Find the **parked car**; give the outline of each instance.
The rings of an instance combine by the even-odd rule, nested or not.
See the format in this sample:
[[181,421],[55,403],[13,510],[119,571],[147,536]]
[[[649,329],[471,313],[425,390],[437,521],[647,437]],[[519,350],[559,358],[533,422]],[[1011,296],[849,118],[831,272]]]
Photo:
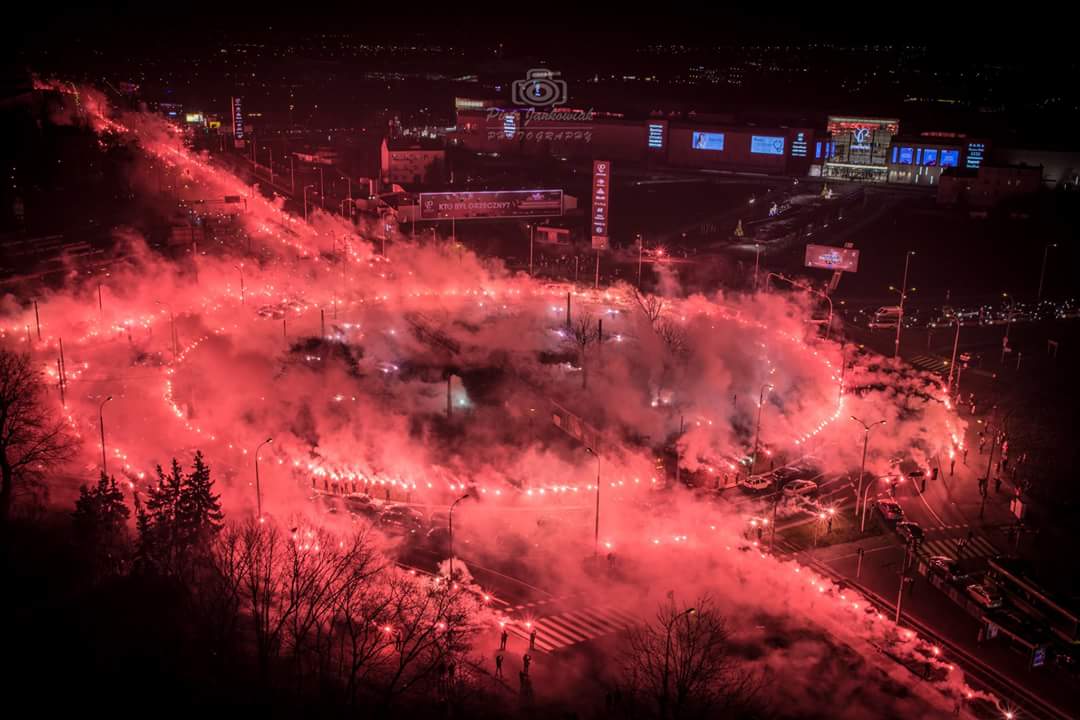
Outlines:
[[876,503],[876,508],[883,519],[889,522],[903,522],[905,518],[905,514],[902,507],[896,501],[889,499],[879,499]]
[[387,508],[379,515],[378,525],[386,531],[395,534],[410,536],[415,536],[422,532],[424,527],[424,516],[419,512],[403,505],[395,505]]
[[971,584],[966,589],[967,593],[981,605],[987,609],[997,608],[1002,606],[1002,598],[994,589],[982,584]]
[[771,475],[752,475],[738,481],[739,486],[750,491],[760,492],[770,489],[773,485],[773,479]]
[[959,564],[955,559],[945,556],[930,556],[928,560],[929,571],[933,574],[937,574],[950,581],[955,580],[959,574]]
[[792,481],[784,486],[783,492],[786,497],[808,496],[816,493],[818,489],[817,485],[814,481],[800,479]]
[[372,521],[376,519],[379,513],[378,509],[374,504],[369,496],[362,494],[346,495],[343,499],[344,507],[346,511],[355,515],[360,516]]
[[925,534],[922,528],[916,522],[898,522],[896,528],[897,532],[907,543],[914,544],[919,544],[924,540]]

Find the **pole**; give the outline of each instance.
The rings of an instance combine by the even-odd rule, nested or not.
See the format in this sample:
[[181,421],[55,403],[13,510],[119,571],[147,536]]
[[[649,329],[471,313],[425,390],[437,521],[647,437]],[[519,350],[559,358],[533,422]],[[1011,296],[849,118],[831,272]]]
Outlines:
[[598,247],[596,255],[596,267],[595,274],[594,289],[598,289],[599,285],[600,259],[600,251]]
[[[676,446],[676,479],[677,485],[681,480],[681,449],[677,441]],[[679,438],[681,438],[684,432],[684,417],[681,413],[680,418],[680,423]]]
[[99,314],[103,320],[103,306],[101,285],[100,281],[97,285],[97,291],[99,302]]
[[903,322],[903,312],[906,295],[908,272],[910,258],[914,253],[914,251],[908,251],[905,256],[905,263],[900,300],[896,334],[894,346],[894,357],[898,358],[900,350],[900,339]]
[[637,275],[637,285],[640,290],[642,283],[643,251],[643,237],[639,232],[637,237],[639,248],[638,270]]
[[255,474],[257,498],[257,515],[260,521],[262,517],[261,506],[261,490],[258,461],[260,448],[265,445],[273,442],[273,437],[267,439],[258,445],[255,452]]
[[529,257],[529,274],[531,278],[534,273],[534,243],[535,225],[530,223],[530,234]]
[[754,282],[754,288],[755,294],[758,290],[758,281],[760,261],[760,249],[761,247],[759,243],[755,243],[755,248],[756,252],[755,259]]
[[569,329],[571,325],[571,294],[569,291],[567,294],[566,309],[566,325]]
[[905,573],[901,573],[900,578],[899,592],[898,592],[896,612],[894,622],[899,625],[902,613],[902,602],[904,586],[908,579]]
[[61,382],[66,386],[66,364],[64,354],[62,336],[59,339],[59,354],[61,378]]
[[269,148],[270,166],[270,181],[272,185],[274,181],[273,156],[273,151],[272,144]]
[[290,178],[291,194],[295,196],[295,180],[294,157],[290,154]]
[[449,579],[452,584],[454,576],[453,567],[454,554],[453,547],[453,511],[457,504],[471,496],[469,494],[465,494],[454,501],[450,506],[448,514],[449,542]]
[[762,386],[759,395],[759,406],[756,423],[755,437],[751,465],[749,469],[748,476],[753,474],[756,466],[757,455],[759,447],[760,430],[763,405],[763,400],[766,389],[771,389],[773,386],[767,383]]
[[590,447],[585,450],[596,457],[597,463],[596,491],[595,496],[595,514],[594,537],[594,560],[598,560],[598,543],[600,515],[600,493],[601,477],[600,456]]
[[39,309],[37,300],[34,300],[33,304],[34,304],[35,317],[37,329],[38,340],[41,341],[42,338],[39,313]]
[[1049,248],[1056,247],[1056,243],[1054,244],[1047,244],[1044,248],[1044,256],[1042,264],[1038,289],[1037,301],[1041,302],[1041,298],[1043,293],[1046,268]]
[[857,550],[857,560],[856,577],[858,580],[861,576],[861,569],[863,561],[864,553],[863,548],[859,547]]
[[863,481],[865,473],[865,465],[867,453],[869,433],[872,429],[878,425],[883,425],[887,422],[884,419],[871,424],[868,424],[856,417],[852,415],[851,419],[857,422],[863,427],[865,432],[864,439],[864,449],[857,487],[855,512],[857,517],[859,510],[859,502],[862,495],[863,485]]
[[959,337],[961,324],[958,314],[956,317],[956,330],[954,338],[954,343],[947,386],[949,394],[953,392],[953,381],[956,364]]
[[64,385],[62,377],[61,369],[61,365],[59,357],[57,359],[58,383],[62,405],[62,407],[66,407],[65,395],[64,390]]
[[452,394],[451,396],[452,388],[452,375],[448,373],[447,376],[446,399],[446,405],[447,419],[450,420],[452,416]]
[[107,476],[107,466],[105,438],[103,419],[103,411],[104,405],[113,399],[111,395],[103,401],[99,407],[99,423],[102,452],[102,472],[103,476]]
[[321,163],[319,168],[320,178],[320,207],[325,208],[324,198],[325,200],[324,183],[323,168]]

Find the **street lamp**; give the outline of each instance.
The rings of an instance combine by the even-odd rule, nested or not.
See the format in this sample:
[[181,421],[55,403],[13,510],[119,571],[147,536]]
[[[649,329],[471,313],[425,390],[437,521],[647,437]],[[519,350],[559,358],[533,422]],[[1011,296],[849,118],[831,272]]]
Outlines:
[[529,276],[532,277],[534,270],[534,245],[535,225],[532,223],[527,223],[526,226],[530,232],[529,257]]
[[1041,301],[1044,286],[1044,282],[1047,262],[1048,252],[1050,248],[1057,248],[1057,243],[1049,243],[1044,248],[1044,256],[1042,264],[1038,289],[1037,301]]
[[1002,352],[1001,361],[1003,364],[1008,344],[1009,336],[1014,313],[1015,303],[1015,297],[1014,297],[1008,293],[1002,293],[1002,297],[1009,300],[1009,308],[1006,320],[1006,328],[1002,343]]
[[104,427],[103,420],[103,409],[106,403],[112,400],[113,396],[109,395],[99,406],[99,423],[102,451],[102,472],[103,476],[107,475],[107,466]]
[[255,474],[257,498],[257,514],[260,521],[262,520],[261,505],[261,489],[259,475],[259,467],[258,462],[259,456],[259,452],[264,445],[273,443],[273,438],[269,437],[257,446],[255,453]]
[[178,354],[177,341],[177,337],[175,327],[175,320],[173,311],[170,305],[159,300],[155,300],[155,303],[169,310],[170,320],[171,343],[174,359],[175,360]]
[[762,385],[759,395],[759,407],[756,424],[755,438],[751,463],[748,475],[752,475],[755,469],[759,444],[761,420],[764,398],[766,390],[772,390],[774,386],[768,382]]
[[828,316],[826,322],[826,327],[825,340],[828,340],[830,331],[833,314],[833,303],[831,297],[825,292],[816,289],[807,284],[798,282],[780,273],[771,272],[766,275],[766,293],[769,292],[769,285],[771,278],[775,277],[788,283],[795,288],[803,290],[807,292],[819,295],[825,299],[829,307]]
[[308,189],[314,187],[313,183],[303,186],[303,193],[304,215],[305,222],[309,221],[308,220],[308,203],[307,196]]
[[454,501],[450,506],[448,516],[449,540],[449,577],[451,584],[453,581],[453,561],[454,557],[453,546],[453,526],[452,517],[453,511],[456,505],[466,499],[472,497],[468,492]]
[[670,624],[667,629],[665,651],[663,679],[663,692],[661,702],[662,706],[661,711],[661,718],[667,717],[666,708],[668,702],[669,692],[670,665],[671,651],[671,639],[672,631],[679,619],[696,613],[696,608],[688,608],[688,609],[674,616]]
[[245,302],[245,290],[243,268],[243,264],[238,264],[233,267],[238,270],[240,275],[240,280],[241,302],[243,306]]
[[599,531],[600,509],[600,484],[601,480],[600,473],[600,456],[591,447],[585,447],[586,452],[596,457],[597,463],[596,492],[595,501],[595,516],[594,539],[594,560],[598,558],[598,541]]
[[956,364],[958,345],[961,323],[960,317],[958,313],[954,313],[954,317],[956,322],[956,329],[954,339],[954,344],[950,364],[947,388],[950,395],[953,393],[953,381]]
[[902,287],[900,291],[900,300],[896,334],[894,348],[894,357],[898,358],[900,350],[900,338],[903,321],[904,304],[906,299],[908,271],[910,258],[915,255],[915,251],[908,251],[905,255],[905,261]]
[[873,423],[869,424],[852,415],[851,419],[859,423],[864,429],[864,447],[860,472],[858,482],[856,496],[856,506],[855,511],[857,516],[859,511],[859,503],[862,493],[863,478],[864,478],[869,435],[871,430],[878,425],[884,425],[887,421],[883,419]]

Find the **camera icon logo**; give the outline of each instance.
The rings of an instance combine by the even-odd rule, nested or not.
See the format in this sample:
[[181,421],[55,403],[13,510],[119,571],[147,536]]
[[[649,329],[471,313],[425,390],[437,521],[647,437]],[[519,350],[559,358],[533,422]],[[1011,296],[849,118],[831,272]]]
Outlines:
[[517,80],[512,83],[512,99],[515,104],[523,104],[538,107],[546,107],[564,104],[567,99],[567,91],[566,82],[556,78],[560,74],[543,68],[528,69],[525,80]]

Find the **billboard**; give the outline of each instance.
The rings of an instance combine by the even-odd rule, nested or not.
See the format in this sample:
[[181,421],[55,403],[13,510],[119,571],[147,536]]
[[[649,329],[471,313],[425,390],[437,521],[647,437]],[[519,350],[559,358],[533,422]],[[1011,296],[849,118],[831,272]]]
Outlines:
[[854,248],[828,246],[807,244],[805,254],[805,266],[807,267],[838,271],[856,272],[858,268],[859,250]]
[[724,151],[724,133],[715,133],[695,131],[692,134],[692,148],[699,150]]
[[600,160],[594,162],[592,193],[592,247],[598,250],[608,248],[608,223],[609,213],[611,165],[610,161]]
[[785,138],[778,136],[766,136],[752,135],[751,139],[750,152],[756,154],[783,155],[785,146]]
[[958,166],[959,154],[959,150],[941,150],[941,167],[954,167]]
[[665,127],[663,123],[649,123],[648,127],[647,144],[650,149],[662,149],[664,146],[664,134]]
[[421,220],[531,217],[560,216],[563,212],[563,190],[521,190],[515,191],[441,192],[420,194]]
[[244,138],[244,127],[242,109],[241,98],[237,97],[233,97],[231,101],[231,109],[232,123],[234,136],[237,141],[242,141]]

